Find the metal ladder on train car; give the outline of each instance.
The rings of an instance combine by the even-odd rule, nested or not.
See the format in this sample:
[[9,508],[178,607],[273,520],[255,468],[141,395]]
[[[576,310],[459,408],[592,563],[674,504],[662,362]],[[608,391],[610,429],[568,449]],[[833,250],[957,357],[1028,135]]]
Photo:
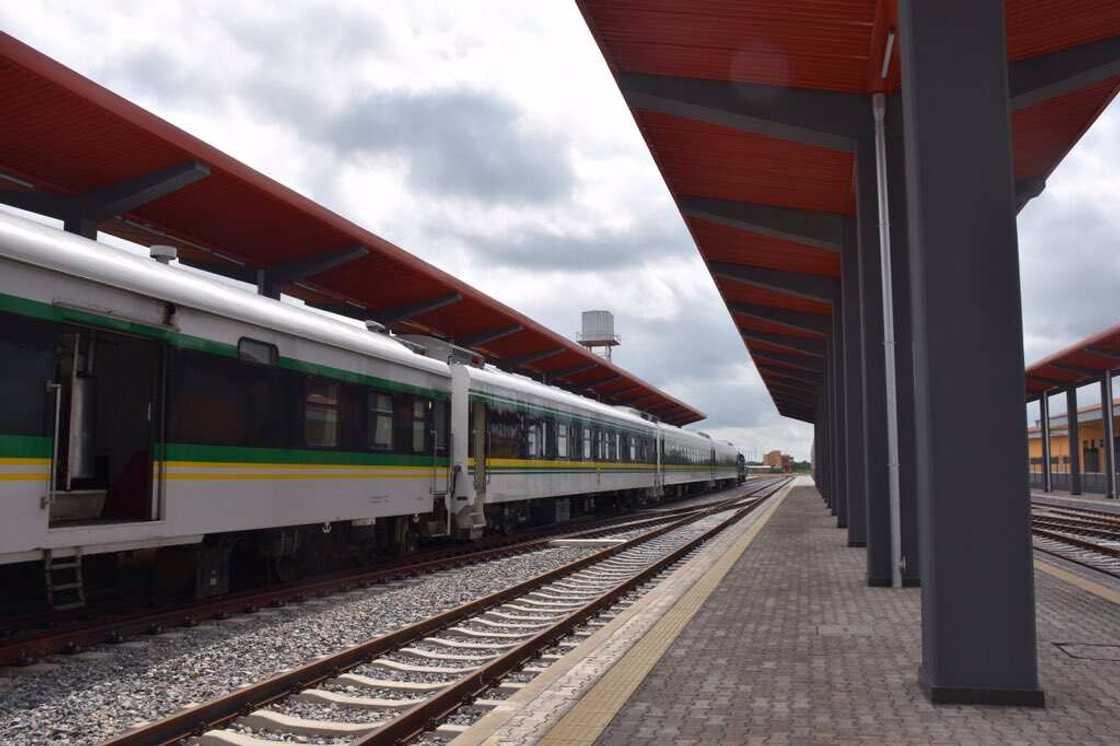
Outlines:
[[84,607],[86,603],[83,580],[81,548],[75,548],[74,556],[65,558],[55,557],[51,549],[44,550],[44,570],[48,604],[52,610],[66,610]]

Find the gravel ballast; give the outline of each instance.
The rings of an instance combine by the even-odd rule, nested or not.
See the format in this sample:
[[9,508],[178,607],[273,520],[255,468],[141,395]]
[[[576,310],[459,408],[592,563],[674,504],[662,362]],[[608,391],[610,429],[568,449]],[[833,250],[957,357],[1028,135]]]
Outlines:
[[[69,743],[95,744],[138,723],[161,718],[190,703],[203,702],[260,679],[505,588],[598,551],[596,547],[568,546],[548,549],[424,577],[401,587],[378,587],[285,607],[274,613],[174,630],[174,634],[139,638],[151,644],[140,646],[99,646],[111,655],[94,661],[60,655],[49,660],[62,665],[47,671],[0,670],[0,742],[8,746]],[[366,675],[395,679],[384,668]]]

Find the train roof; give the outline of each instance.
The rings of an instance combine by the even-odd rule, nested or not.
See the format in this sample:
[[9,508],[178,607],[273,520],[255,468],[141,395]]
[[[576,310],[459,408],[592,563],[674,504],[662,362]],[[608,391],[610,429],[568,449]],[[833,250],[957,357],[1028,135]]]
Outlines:
[[[445,363],[418,354],[388,335],[369,331],[361,324],[290,303],[274,300],[182,267],[164,264],[106,244],[100,243],[24,218],[0,213],[0,257],[77,277],[181,306],[209,313],[417,369],[449,376],[449,368]],[[112,309],[98,312],[112,318]]]
[[581,409],[594,415],[646,429],[653,429],[655,424],[622,408],[607,404],[519,375],[507,372],[490,365],[483,367],[464,366],[471,380],[497,387],[502,387],[515,392],[559,405]]

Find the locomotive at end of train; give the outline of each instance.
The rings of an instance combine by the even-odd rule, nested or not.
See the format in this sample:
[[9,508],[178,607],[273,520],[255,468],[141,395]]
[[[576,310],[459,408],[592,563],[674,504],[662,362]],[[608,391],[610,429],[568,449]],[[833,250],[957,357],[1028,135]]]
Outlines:
[[[633,409],[611,406],[484,364],[478,355],[438,339],[392,335],[382,328],[262,296],[198,271],[136,255],[18,217],[0,214],[0,580],[19,597],[51,590],[54,566],[78,566],[79,582],[106,588],[143,584],[160,593],[219,594],[261,578],[287,580],[304,573],[409,552],[422,537],[472,539],[529,524],[549,524],[592,512],[619,510],[745,479],[744,459],[731,444],[658,422]],[[52,598],[56,607],[82,600]]]

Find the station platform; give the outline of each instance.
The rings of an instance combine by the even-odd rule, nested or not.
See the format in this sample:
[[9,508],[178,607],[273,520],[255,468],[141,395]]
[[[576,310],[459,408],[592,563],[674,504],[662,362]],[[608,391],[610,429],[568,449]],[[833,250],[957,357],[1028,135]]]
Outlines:
[[1032,501],[1050,505],[1077,508],[1083,508],[1111,513],[1120,514],[1120,500],[1108,498],[1102,495],[1086,494],[1074,496],[1062,491],[1053,491],[1049,493],[1032,490],[1031,495]]
[[[920,658],[920,589],[868,588],[863,551],[850,548],[809,480],[801,479],[744,534],[720,552],[720,558],[690,580],[690,586],[639,639],[611,643],[627,648],[599,673],[577,677],[580,663],[520,711],[474,743],[615,744],[909,743],[1114,744],[1120,716],[1120,587],[1100,585],[1045,561],[1036,560],[1040,671],[1047,704],[1045,709],[930,705],[915,679]],[[704,586],[715,571],[717,580]]]

